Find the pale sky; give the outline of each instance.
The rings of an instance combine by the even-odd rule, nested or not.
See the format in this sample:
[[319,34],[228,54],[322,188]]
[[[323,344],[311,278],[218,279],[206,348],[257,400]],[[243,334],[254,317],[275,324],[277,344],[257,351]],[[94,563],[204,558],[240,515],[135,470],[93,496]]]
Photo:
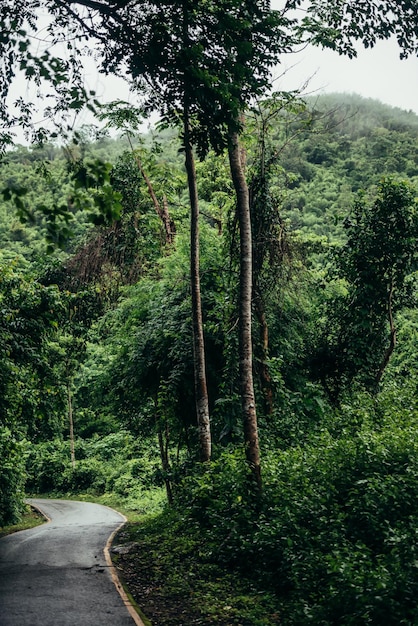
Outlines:
[[[358,57],[354,59],[343,57],[332,51],[311,47],[296,54],[286,56],[276,72],[277,80],[275,84],[278,89],[294,89],[299,87],[312,76],[306,89],[309,92],[336,92],[357,93],[365,97],[377,99],[390,105],[413,111],[418,114],[418,57],[413,57],[403,60],[399,60],[399,49],[395,41],[379,42],[372,50],[358,46]],[[279,77],[284,70],[284,75]]]
[[[307,91],[323,92],[356,93],[368,98],[374,98],[390,105],[418,113],[418,57],[413,57],[400,61],[399,56],[399,48],[395,40],[379,41],[373,49],[365,49],[361,44],[357,44],[358,57],[354,59],[340,56],[335,52],[312,46],[296,54],[289,55],[284,59],[276,74],[286,71],[285,76],[276,83],[276,89],[290,90],[300,87],[311,77]],[[271,0],[271,8],[279,10],[285,5],[284,0]],[[308,4],[306,0],[297,11],[300,17]]]

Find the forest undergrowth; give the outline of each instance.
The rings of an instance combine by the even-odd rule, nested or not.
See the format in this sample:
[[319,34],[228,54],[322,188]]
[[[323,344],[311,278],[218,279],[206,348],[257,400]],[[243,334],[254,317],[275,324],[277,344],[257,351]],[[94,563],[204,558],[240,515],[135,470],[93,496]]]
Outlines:
[[[212,459],[203,463],[196,421],[190,278],[190,230],[186,176],[175,130],[143,138],[131,148],[104,135],[93,143],[91,129],[67,148],[81,169],[70,169],[58,146],[10,151],[0,168],[0,239],[2,244],[0,276],[0,522],[8,533],[25,511],[24,495],[94,500],[123,512],[129,520],[114,540],[113,560],[129,592],[152,625],[289,626],[415,626],[418,622],[417,482],[418,472],[417,338],[418,118],[413,114],[345,95],[324,97],[322,111],[316,102],[267,102],[259,113],[272,120],[261,145],[257,132],[262,119],[248,117],[247,150],[254,236],[253,363],[260,451],[261,486],[255,486],[245,446],[239,347],[238,234],[233,190],[226,156],[212,153],[196,166],[200,199],[200,269]],[[123,209],[117,222],[91,227],[89,212],[73,202],[74,185],[85,170],[83,154],[89,166],[102,162],[106,181],[120,197]],[[64,202],[63,232],[53,229],[47,215]],[[34,221],[21,223],[10,201],[12,193]],[[61,250],[45,257],[45,241],[62,234]],[[262,144],[269,166],[268,172],[256,161]],[[96,191],[78,188],[80,202]],[[294,140],[287,144],[287,131],[294,131]]]
[[415,625],[418,618],[417,594],[418,584],[417,526],[418,426],[415,413],[402,416],[388,397],[378,405],[353,407],[315,431],[304,443],[263,452],[263,495],[256,496],[246,466],[242,461],[243,451],[231,448],[221,451],[213,462],[204,468],[188,465],[176,469],[183,477],[174,484],[175,502],[170,508],[165,500],[160,471],[143,450],[140,457],[125,459],[126,448],[134,455],[139,451],[128,433],[99,438],[83,445],[90,448],[89,458],[74,471],[68,470],[64,483],[60,470],[56,484],[44,474],[53,467],[45,452],[31,461],[32,489],[48,484],[54,495],[99,501],[127,514],[129,521],[115,538],[112,557],[122,580],[145,616],[156,626],[206,624],[254,626],[322,624]]

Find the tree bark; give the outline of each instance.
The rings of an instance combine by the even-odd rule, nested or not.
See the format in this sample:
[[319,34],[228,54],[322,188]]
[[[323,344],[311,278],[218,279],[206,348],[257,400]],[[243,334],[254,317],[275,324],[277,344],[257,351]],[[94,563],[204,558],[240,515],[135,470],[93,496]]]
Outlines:
[[240,233],[240,285],[239,308],[239,357],[240,383],[246,452],[247,460],[250,466],[258,488],[261,489],[261,470],[258,431],[252,364],[252,313],[251,309],[252,293],[252,239],[249,192],[244,170],[244,156],[240,146],[239,137],[237,131],[231,131],[229,137],[229,159],[232,178],[236,194],[237,211]]
[[273,413],[273,396],[272,381],[267,362],[269,349],[269,331],[262,297],[257,288],[256,290],[255,303],[255,312],[259,323],[260,335],[258,350],[256,350],[256,358],[258,358],[257,368],[263,393],[265,414],[270,417]]
[[[201,462],[208,462],[211,457],[211,440],[209,406],[206,373],[206,364],[203,325],[200,284],[199,205],[194,154],[191,137],[190,116],[190,87],[188,81],[188,69],[187,64],[184,68],[183,83],[183,145],[185,152],[185,165],[187,177],[190,207],[190,271],[192,306],[193,356],[195,397],[198,433],[198,438]],[[182,31],[183,45],[186,58],[191,44],[189,35],[191,8],[190,0],[182,0]]]
[[67,402],[68,412],[69,428],[70,448],[71,467],[74,469],[76,465],[75,452],[74,429],[73,411],[72,398],[71,382],[70,378],[67,382]]
[[164,477],[164,481],[166,490],[167,500],[170,506],[173,504],[173,495],[171,483],[169,476],[170,470],[170,463],[168,450],[169,436],[169,431],[167,421],[165,423],[165,442],[164,440],[164,436],[161,425],[161,417],[159,407],[158,390],[154,399],[155,419],[157,430],[157,434],[162,468]]
[[206,377],[205,354],[200,285],[200,275],[199,258],[200,254],[199,233],[199,209],[194,155],[190,137],[189,119],[187,107],[185,105],[184,118],[184,138],[185,160],[187,175],[190,204],[190,264],[192,308],[193,345],[195,394],[200,454],[201,462],[208,462],[211,457],[211,440],[209,406]]

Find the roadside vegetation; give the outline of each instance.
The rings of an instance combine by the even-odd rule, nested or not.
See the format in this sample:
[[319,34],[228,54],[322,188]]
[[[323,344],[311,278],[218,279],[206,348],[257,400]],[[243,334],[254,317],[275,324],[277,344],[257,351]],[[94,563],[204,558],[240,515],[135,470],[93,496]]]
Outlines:
[[[117,508],[130,520],[115,539],[112,558],[131,595],[153,626],[207,624],[254,626],[318,624],[412,626],[418,622],[417,503],[418,456],[416,258],[417,246],[418,117],[359,97],[333,96],[308,101],[269,102],[248,118],[246,143],[253,214],[254,275],[253,318],[254,369],[262,482],[257,482],[247,454],[240,394],[238,315],[239,309],[237,227],[231,182],[226,157],[212,153],[196,166],[200,204],[200,273],[212,449],[210,461],[202,462],[196,423],[190,278],[188,189],[178,140],[171,130],[136,138],[133,152],[126,139],[94,138],[92,128],[65,150],[47,145],[41,150],[21,147],[7,153],[0,168],[0,189],[30,189],[21,195],[27,220],[17,219],[14,199],[6,192],[0,204],[0,353],[0,411],[0,520],[2,535],[27,523],[24,495],[89,499]],[[66,159],[79,152],[92,163],[105,154],[110,163],[107,180],[122,207],[116,223],[91,225],[90,212],[70,203],[75,184]],[[51,229],[40,207],[59,204],[63,197],[69,205],[71,238],[63,237],[60,250],[46,255],[47,238],[63,231]]]
[[23,511],[19,518],[19,522],[6,525],[0,528],[0,538],[20,531],[30,529],[45,523],[45,518],[37,510],[33,508],[29,505],[23,508]]

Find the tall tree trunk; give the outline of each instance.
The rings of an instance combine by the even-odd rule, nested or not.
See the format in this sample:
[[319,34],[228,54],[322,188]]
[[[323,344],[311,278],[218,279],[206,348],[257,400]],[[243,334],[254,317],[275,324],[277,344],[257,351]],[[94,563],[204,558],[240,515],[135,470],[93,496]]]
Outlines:
[[169,476],[170,470],[170,464],[168,448],[169,440],[169,430],[167,422],[165,420],[165,442],[164,439],[164,435],[161,424],[161,416],[159,406],[158,390],[154,398],[155,420],[157,430],[157,434],[160,453],[161,464],[163,472],[167,498],[170,507],[173,503],[173,495],[171,483]]
[[70,455],[72,468],[74,469],[76,464],[75,453],[74,428],[73,412],[72,395],[72,382],[70,378],[67,381],[67,404],[69,427],[70,449]]
[[184,115],[184,137],[185,163],[187,174],[190,205],[190,263],[191,285],[194,368],[195,395],[200,451],[201,462],[209,461],[211,457],[211,441],[209,408],[206,375],[204,337],[201,301],[199,257],[200,253],[199,234],[199,210],[195,164],[193,149],[190,138],[190,126],[187,106],[185,106]]
[[240,233],[240,286],[239,309],[239,336],[240,382],[246,451],[247,459],[253,473],[257,486],[261,490],[261,470],[257,419],[252,366],[252,314],[251,310],[252,290],[252,241],[249,192],[244,169],[244,156],[240,146],[239,137],[237,131],[231,131],[229,137],[229,159],[232,178],[236,194],[237,211]]
[[255,349],[256,357],[258,357],[257,369],[259,376],[264,398],[264,409],[267,416],[273,415],[273,396],[272,381],[267,362],[269,349],[269,332],[264,304],[262,296],[258,288],[254,289],[255,295],[254,301],[255,307],[255,312],[258,320],[260,336],[258,344]]
[[[187,176],[190,207],[190,265],[192,308],[193,351],[195,397],[200,453],[201,462],[208,462],[211,457],[211,440],[209,406],[206,373],[206,364],[201,300],[199,263],[200,255],[199,230],[199,209],[195,162],[191,136],[189,98],[189,89],[187,73],[185,69],[183,88],[183,144],[185,152],[185,165]],[[188,51],[190,45],[189,26],[192,4],[189,0],[182,0],[182,33],[184,50]]]

